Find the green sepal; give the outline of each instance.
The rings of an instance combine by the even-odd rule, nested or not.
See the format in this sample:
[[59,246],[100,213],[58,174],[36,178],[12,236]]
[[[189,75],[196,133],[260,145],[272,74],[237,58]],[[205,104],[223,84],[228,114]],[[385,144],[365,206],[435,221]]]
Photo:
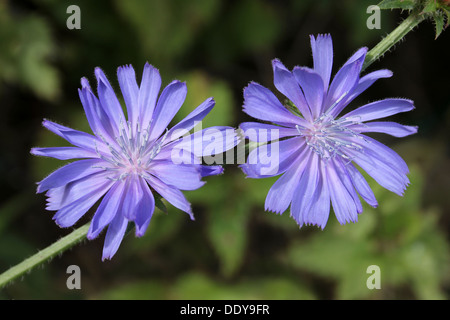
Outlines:
[[155,206],[164,213],[167,214],[168,212],[167,208],[163,202],[162,200],[163,198],[158,193],[154,192]]

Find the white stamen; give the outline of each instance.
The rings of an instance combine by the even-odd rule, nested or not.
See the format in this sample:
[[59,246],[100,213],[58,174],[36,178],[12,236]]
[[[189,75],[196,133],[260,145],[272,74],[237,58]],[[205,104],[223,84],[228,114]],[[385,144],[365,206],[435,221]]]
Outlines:
[[113,181],[120,181],[131,175],[135,175],[144,176],[151,162],[158,154],[161,150],[164,142],[168,133],[168,129],[161,139],[154,141],[149,141],[149,127],[143,130],[137,121],[134,133],[132,130],[132,126],[131,122],[127,122],[121,121],[119,125],[118,135],[114,139],[116,143],[112,144],[108,143],[104,137],[99,136],[108,149],[110,154],[101,153],[96,143],[95,148],[98,157],[112,165],[111,167],[99,166],[97,167],[111,172],[113,175],[107,178]]
[[[363,136],[348,127],[354,124],[363,124],[360,122],[353,119],[343,118],[336,120],[329,114],[324,113],[308,126],[304,126],[296,125],[296,129],[301,135],[305,137],[308,147],[317,154],[326,162],[330,159],[338,156],[344,159],[351,161],[351,159],[344,150],[349,149],[360,152],[364,152],[364,147],[358,143],[352,142],[353,138],[361,139],[365,142],[369,142]],[[334,104],[337,104],[345,95],[344,95]]]

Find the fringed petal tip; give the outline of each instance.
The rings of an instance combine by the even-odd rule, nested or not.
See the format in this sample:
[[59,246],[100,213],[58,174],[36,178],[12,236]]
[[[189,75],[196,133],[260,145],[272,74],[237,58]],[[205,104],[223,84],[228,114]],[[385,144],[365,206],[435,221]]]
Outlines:
[[266,204],[265,207],[265,211],[269,213],[274,213],[278,215],[282,215],[285,211],[275,209],[271,208]]
[[312,34],[310,35],[310,39],[318,40],[321,39],[331,39],[331,34],[329,33],[318,33],[316,37]]
[[300,229],[304,227],[315,227],[321,230],[322,232],[325,228],[326,224],[326,222],[322,224],[321,223],[303,222],[304,223],[296,221],[299,228]]
[[132,69],[134,72],[134,69],[132,65],[130,64],[124,64],[126,65],[119,66],[117,69],[117,71],[122,70],[127,70],[127,69],[131,71]]
[[[353,219],[347,219],[343,221],[339,221],[339,220],[337,221],[341,224],[339,225],[344,225],[352,223],[355,224],[358,222],[358,218],[356,217]],[[358,214],[360,214],[359,212]]]

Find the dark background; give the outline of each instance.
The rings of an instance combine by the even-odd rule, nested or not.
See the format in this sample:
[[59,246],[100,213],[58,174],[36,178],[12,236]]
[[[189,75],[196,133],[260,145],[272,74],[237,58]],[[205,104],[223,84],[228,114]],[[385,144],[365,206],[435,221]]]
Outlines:
[[[419,125],[419,134],[401,139],[380,135],[375,137],[396,150],[411,167],[411,184],[403,198],[391,193],[369,180],[380,204],[377,210],[366,206],[358,223],[340,226],[332,213],[325,230],[312,227],[299,228],[287,212],[280,216],[264,211],[264,199],[274,179],[250,180],[234,165],[225,165],[226,175],[208,178],[203,189],[185,193],[193,206],[196,222],[190,221],[187,215],[169,206],[169,213],[156,212],[145,236],[139,239],[129,233],[112,261],[100,261],[104,234],[94,241],[85,241],[9,285],[0,292],[4,299],[450,299],[449,255],[450,217],[449,125],[450,121],[449,52],[450,33],[446,30],[436,40],[432,21],[426,21],[366,71],[389,68],[395,76],[377,82],[347,108],[353,108],[371,101],[389,97],[402,97],[414,100],[416,110],[390,118],[407,125]],[[146,60],[160,70],[164,86],[174,79],[188,82],[188,97],[177,119],[188,113],[209,96],[215,96],[216,106],[203,125],[237,125],[249,119],[242,111],[242,89],[253,80],[273,90],[271,60],[277,57],[289,68],[299,65],[313,66],[308,35],[332,34],[334,50],[333,75],[349,56],[362,46],[372,47],[407,16],[407,12],[382,11],[380,30],[366,28],[367,7],[376,1],[288,1],[226,0],[84,1],[29,0],[25,1],[0,1],[0,266],[0,273],[72,231],[58,228],[51,218],[53,213],[46,211],[44,194],[35,195],[35,183],[64,163],[58,160],[35,157],[29,154],[30,147],[68,145],[43,129],[40,122],[46,118],[79,130],[89,130],[77,92],[81,77],[86,76],[95,87],[94,67],[101,66],[119,94],[116,72],[118,65],[133,64],[139,81]],[[81,8],[81,30],[68,30],[66,8],[73,3]],[[81,268],[81,291],[66,288],[67,267],[74,264]],[[366,286],[369,265],[379,265],[381,272],[381,290],[369,290]],[[91,211],[76,227],[91,218]]]

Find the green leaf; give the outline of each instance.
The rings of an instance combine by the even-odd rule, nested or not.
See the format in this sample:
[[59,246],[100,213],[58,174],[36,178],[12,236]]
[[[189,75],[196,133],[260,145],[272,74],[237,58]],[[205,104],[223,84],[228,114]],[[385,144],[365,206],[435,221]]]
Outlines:
[[444,7],[442,8],[443,12],[444,16],[445,14],[446,23],[444,29],[447,28],[450,22],[450,8],[446,7]]
[[383,0],[377,5],[382,9],[394,9],[413,10],[416,5],[418,1],[410,0]]
[[428,0],[425,4],[422,10],[422,13],[435,13],[438,8],[438,4],[436,0]]
[[445,21],[444,15],[441,13],[437,13],[439,14],[435,14],[433,18],[434,19],[436,35],[435,39],[437,39],[444,29],[444,25]]

